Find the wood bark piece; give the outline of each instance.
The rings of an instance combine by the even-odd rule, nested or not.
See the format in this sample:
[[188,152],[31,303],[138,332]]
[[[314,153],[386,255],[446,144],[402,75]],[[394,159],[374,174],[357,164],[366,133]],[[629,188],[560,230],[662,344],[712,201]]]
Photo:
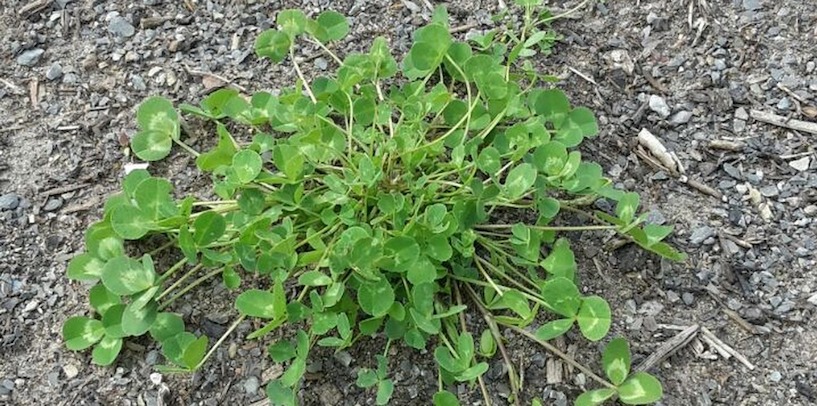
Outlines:
[[755,110],[751,110],[750,115],[753,119],[776,126],[817,135],[817,123],[793,119],[787,119],[786,117],[763,111]]
[[639,143],[649,150],[652,155],[661,162],[661,164],[674,173],[678,173],[678,169],[675,161],[672,156],[660,140],[657,139],[649,130],[642,128],[638,135],[638,139]]
[[673,337],[665,342],[649,356],[636,367],[634,371],[647,371],[655,366],[676,352],[681,348],[685,347],[696,335],[700,329],[699,325],[695,324],[685,328]]

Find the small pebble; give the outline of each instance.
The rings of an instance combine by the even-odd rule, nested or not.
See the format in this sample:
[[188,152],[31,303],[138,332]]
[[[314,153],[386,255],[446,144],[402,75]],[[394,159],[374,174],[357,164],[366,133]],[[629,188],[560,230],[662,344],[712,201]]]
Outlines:
[[694,230],[690,236],[689,241],[691,245],[699,245],[703,243],[707,239],[715,234],[715,230],[708,226],[702,226],[704,227],[699,227]]
[[657,95],[651,95],[649,101],[649,105],[650,109],[658,114],[662,118],[667,118],[671,113],[671,111],[665,100],[661,97]]
[[778,371],[774,371],[770,374],[769,378],[771,381],[776,383],[781,381],[782,377],[782,374]]
[[63,371],[66,375],[66,379],[72,379],[78,375],[79,371],[78,369],[75,365],[71,364],[66,364],[68,365],[63,366]]
[[135,32],[135,28],[124,18],[120,16],[116,16],[111,19],[108,28],[109,32],[119,37],[129,37],[133,36]]
[[244,381],[243,386],[244,389],[246,394],[252,395],[256,394],[260,386],[259,382],[257,378],[253,376],[251,376],[246,380]]
[[39,47],[34,49],[30,49],[25,51],[18,56],[16,60],[17,63],[24,66],[31,66],[36,65],[42,55],[45,51]]
[[54,80],[59,78],[63,75],[63,71],[61,66],[58,62],[54,62],[49,68],[46,73],[46,78],[49,80]]
[[801,172],[805,172],[809,169],[810,161],[810,157],[806,156],[797,160],[789,162],[788,165],[793,168]]
[[689,306],[691,306],[694,302],[694,296],[691,292],[686,292],[682,294],[682,299],[685,304]]
[[20,198],[17,194],[13,193],[8,193],[0,196],[0,210],[13,210],[17,208],[20,202]]
[[679,111],[672,116],[669,121],[670,125],[677,126],[682,125],[688,123],[692,117],[692,112],[688,111]]

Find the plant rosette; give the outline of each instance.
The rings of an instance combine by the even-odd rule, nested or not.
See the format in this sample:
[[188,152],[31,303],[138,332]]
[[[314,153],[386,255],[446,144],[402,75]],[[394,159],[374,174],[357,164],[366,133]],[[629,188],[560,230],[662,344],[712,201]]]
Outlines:
[[[385,350],[358,371],[357,385],[375,391],[377,404],[388,403],[398,383],[389,378],[388,350],[392,344],[430,350],[437,365],[439,388],[432,400],[435,405],[458,405],[457,397],[447,389],[456,383],[481,384],[490,357],[501,354],[508,368],[512,402],[521,405],[520,380],[508,358],[499,327],[515,330],[568,360],[547,342],[574,329],[591,342],[604,339],[611,325],[611,308],[601,296],[581,294],[575,257],[563,233],[578,231],[614,232],[651,252],[679,261],[685,257],[663,241],[672,228],[645,223],[637,195],[614,189],[598,164],[583,160],[577,147],[600,131],[593,114],[588,108],[572,106],[563,92],[550,85],[554,78],[536,72],[530,58],[548,54],[557,37],[547,26],[555,17],[531,0],[518,2],[525,13],[521,30],[499,22],[497,28],[463,41],[452,37],[445,8],[437,8],[430,23],[414,33],[412,46],[398,64],[385,38],[375,38],[369,50],[338,57],[330,48],[350,31],[345,17],[329,10],[312,17],[299,10],[279,11],[276,28],[260,33],[255,43],[256,54],[275,63],[290,61],[298,77],[294,87],[246,96],[226,87],[209,95],[197,106],[181,104],[178,111],[215,129],[215,147],[201,153],[187,144],[181,115],[167,99],[152,96],[137,108],[139,131],[130,144],[135,156],[146,161],[166,159],[175,145],[194,156],[197,168],[211,176],[217,201],[175,197],[171,182],[140,169],[127,174],[120,191],[105,202],[103,218],[85,231],[85,251],[71,260],[66,273],[70,279],[90,282],[91,315],[71,317],[62,327],[66,346],[73,351],[91,348],[94,364],[113,364],[126,338],[148,334],[159,344],[167,362],[162,371],[189,372],[202,367],[222,342],[248,317],[261,322],[247,339],[262,339],[285,324],[292,335],[268,344],[270,358],[287,366],[285,372],[265,386],[272,404],[295,405],[310,353],[315,346],[344,350],[373,335],[385,338]],[[215,277],[235,293],[236,320],[215,344],[186,330],[183,318],[172,310],[175,302]],[[578,405],[594,405],[614,397],[627,404],[644,404],[661,398],[660,383],[645,373],[629,374],[629,349],[623,340],[615,339],[602,356],[607,379],[592,375],[603,387],[579,396]],[[335,74],[306,80],[294,55],[301,44],[315,44],[338,64]],[[163,246],[134,257],[124,244],[147,239],[164,239]],[[558,221],[565,210],[587,220],[586,225],[564,226]],[[614,212],[587,210],[599,198],[615,202]],[[465,323],[465,312],[477,312],[487,322],[482,326]],[[176,259],[158,271],[153,260],[159,257]]]

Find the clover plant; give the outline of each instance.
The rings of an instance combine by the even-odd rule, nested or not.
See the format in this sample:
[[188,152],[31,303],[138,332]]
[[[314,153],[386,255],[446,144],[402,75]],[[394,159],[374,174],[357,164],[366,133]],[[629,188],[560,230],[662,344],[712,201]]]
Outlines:
[[[577,146],[598,134],[597,122],[589,108],[572,106],[563,92],[551,86],[552,78],[537,72],[529,58],[549,51],[556,36],[546,26],[555,17],[540,8],[538,0],[518,1],[525,13],[521,27],[504,25],[465,40],[452,37],[445,9],[436,10],[430,23],[416,31],[410,51],[397,61],[386,38],[376,37],[367,51],[338,56],[329,48],[350,30],[345,17],[329,10],[311,18],[298,9],[278,12],[277,28],[260,33],[254,46],[258,55],[279,64],[287,59],[299,77],[293,87],[246,96],[226,87],[207,96],[198,106],[183,104],[177,110],[213,123],[215,147],[202,153],[185,143],[181,116],[168,99],[152,96],[137,108],[139,131],[130,142],[133,153],[145,162],[165,159],[175,145],[195,156],[196,167],[212,176],[214,202],[174,196],[172,182],[139,169],[128,173],[122,183],[122,191],[105,201],[103,218],[85,232],[86,251],[71,260],[66,271],[70,279],[90,282],[91,315],[70,318],[62,328],[66,346],[75,351],[93,347],[92,361],[103,366],[114,362],[126,338],[148,334],[160,345],[167,362],[162,371],[183,372],[201,368],[218,345],[247,317],[263,322],[247,339],[263,339],[272,331],[289,325],[290,337],[269,343],[269,357],[287,366],[283,375],[267,383],[266,390],[273,405],[295,405],[309,355],[316,346],[343,350],[375,335],[385,338],[383,352],[358,372],[357,385],[376,388],[376,404],[388,403],[396,384],[389,377],[388,349],[393,344],[429,350],[438,366],[439,390],[429,401],[437,405],[458,405],[457,396],[445,390],[457,382],[476,383],[488,368],[487,359],[500,351],[508,365],[514,404],[521,404],[519,381],[507,356],[500,327],[522,332],[543,344],[575,328],[590,341],[603,340],[611,324],[611,309],[602,297],[581,293],[575,258],[564,232],[597,230],[617,233],[645,249],[678,261],[684,256],[662,241],[672,228],[648,224],[638,212],[638,195],[614,189],[598,164],[583,160]],[[235,293],[236,320],[216,344],[186,330],[183,318],[171,309],[176,300],[215,277]],[[659,381],[643,372],[629,376],[629,352],[625,341],[615,339],[604,354],[603,363],[609,380],[597,379],[606,387],[580,395],[576,404],[593,405],[615,396],[626,404],[655,401],[661,394]],[[334,74],[306,80],[294,55],[303,43],[318,46],[338,64]],[[132,255],[125,243],[162,237],[166,244],[143,255]],[[592,212],[588,207],[599,198],[616,202],[615,212]],[[566,211],[587,222],[578,226],[559,225],[560,214]],[[165,269],[156,269],[157,256],[178,259]],[[466,323],[465,312],[484,316],[485,323]]]

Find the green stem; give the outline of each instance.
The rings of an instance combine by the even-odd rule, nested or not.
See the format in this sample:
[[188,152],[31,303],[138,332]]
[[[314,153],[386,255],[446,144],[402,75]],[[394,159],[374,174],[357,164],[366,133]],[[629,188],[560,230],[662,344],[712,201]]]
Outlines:
[[201,154],[188,145],[180,140],[176,139],[172,140],[178,145],[184,149],[190,154],[195,157],[197,157]]
[[[526,227],[537,230],[544,231],[582,231],[605,230],[613,230],[617,228],[617,226],[610,225],[570,226],[547,226],[525,225]],[[475,228],[486,229],[509,229],[515,226],[510,224],[484,224],[482,225],[476,225]]]
[[185,259],[180,260],[173,265],[164,272],[160,277],[157,284],[161,284],[162,283],[175,273],[179,268],[180,270],[187,261],[186,257]]
[[203,264],[198,264],[192,268],[179,279],[166,289],[158,296],[156,297],[156,301],[160,300],[170,292],[176,288],[185,280],[190,276],[197,271],[202,268]]
[[517,406],[519,403],[519,397],[518,393],[521,388],[520,382],[503,342],[503,338],[492,315],[481,301],[470,285],[465,285],[468,292],[487,324],[506,365],[509,379],[514,397],[514,402]]
[[176,242],[175,239],[170,239],[170,240],[159,247],[149,252],[148,251],[148,255],[153,256],[162,251],[170,247]]
[[293,65],[297,75],[303,84],[306,91],[309,97],[313,104],[317,104],[317,101],[297,62],[295,58],[294,51],[294,47],[290,47],[289,51],[290,57],[293,63]]
[[177,299],[192,289],[204,282],[208,279],[222,272],[223,272],[223,268],[219,268],[212,271],[197,279],[192,283],[181,290],[169,298],[166,302],[161,305],[159,310],[163,310]]
[[246,315],[241,315],[228,329],[219,339],[213,346],[196,366],[193,370],[198,370],[212,355],[216,350],[226,339],[238,326],[246,317]]
[[546,23],[568,16],[573,13],[582,8],[590,1],[588,0],[584,0],[579,4],[571,9],[568,10],[560,14],[553,16],[548,17],[543,19],[536,22],[537,26],[539,24]]
[[616,386],[596,374],[588,368],[574,360],[574,359],[546,341],[540,339],[533,334],[514,325],[500,322],[499,323],[505,326],[539,344],[552,353],[556,355],[569,364],[575,367],[584,373],[589,377],[604,386],[611,389],[616,389]]

